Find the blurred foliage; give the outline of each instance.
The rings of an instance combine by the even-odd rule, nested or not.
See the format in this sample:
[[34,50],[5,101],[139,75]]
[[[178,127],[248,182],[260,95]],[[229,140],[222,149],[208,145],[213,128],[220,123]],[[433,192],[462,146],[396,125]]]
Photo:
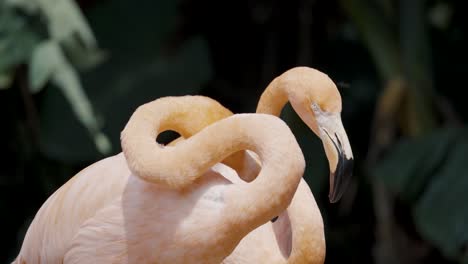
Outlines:
[[[428,254],[406,253],[410,244],[414,248],[418,246],[402,229],[394,219],[384,219],[395,213],[395,208],[393,194],[386,191],[387,187],[391,190],[411,208],[414,224],[420,235],[435,245],[449,258],[466,262],[466,247],[468,242],[466,231],[460,230],[460,224],[467,221],[468,211],[461,207],[456,213],[447,211],[459,201],[466,201],[468,197],[461,192],[446,193],[453,186],[465,188],[468,184],[463,182],[462,164],[456,162],[459,158],[454,154],[460,151],[452,145],[462,138],[467,131],[446,129],[437,133],[430,133],[439,122],[437,113],[445,114],[443,121],[454,123],[454,111],[441,104],[441,99],[434,87],[433,69],[428,17],[433,24],[441,26],[449,24],[450,3],[439,1],[435,3],[430,14],[427,10],[427,1],[418,0],[394,2],[390,1],[371,2],[363,0],[342,1],[344,7],[354,20],[373,56],[381,76],[387,83],[378,102],[374,125],[374,138],[371,143],[368,159],[368,165],[373,172],[371,176],[373,187],[375,206],[377,210],[377,229],[380,233],[376,244],[380,251],[376,259],[377,263],[412,263],[421,261]],[[393,148],[392,143],[396,141],[396,133],[418,138],[409,143],[402,143]],[[389,262],[384,255],[394,255]],[[388,15],[397,12],[399,16]],[[389,156],[381,154],[390,151]]]
[[[73,1],[29,1],[1,0],[0,5],[0,88],[2,89],[1,102],[4,126],[9,130],[2,130],[3,145],[1,186],[7,187],[3,191],[6,203],[2,203],[2,211],[11,210],[11,206],[16,206],[18,215],[25,213],[24,217],[13,217],[3,226],[10,226],[17,230],[8,229],[3,232],[10,237],[10,245],[4,252],[10,254],[17,249],[27,226],[33,215],[27,208],[38,206],[34,200],[38,194],[47,195],[59,185],[63,183],[64,178],[61,173],[72,174],[73,169],[64,165],[44,160],[38,152],[48,153],[47,146],[40,150],[38,139],[41,132],[39,116],[41,109],[39,100],[43,93],[52,90],[58,90],[65,95],[68,107],[73,107],[73,116],[86,132],[94,149],[98,149],[102,153],[108,153],[111,149],[107,136],[103,134],[97,121],[96,115],[82,87],[76,69],[86,69],[100,62],[103,54],[97,47],[96,41],[80,10]],[[17,197],[16,202],[11,205],[11,193]],[[11,237],[11,232],[18,232],[15,236]],[[28,205],[21,197],[29,200]],[[32,184],[30,189],[24,183]],[[35,175],[29,179],[27,175]],[[79,56],[79,60],[72,59]]]
[[448,257],[460,260],[464,262],[468,261],[464,248],[468,240],[468,234],[465,225],[468,221],[468,210],[463,207],[468,198],[468,193],[466,189],[468,179],[464,173],[466,169],[466,153],[468,153],[467,128],[461,129],[443,129],[413,140],[405,140],[396,145],[388,155],[375,169],[374,174],[382,178],[387,186],[401,199],[410,205],[416,226],[421,235],[441,249]]
[[[162,96],[179,95],[195,93],[200,82],[209,78],[210,70],[206,55],[206,48],[203,41],[199,39],[193,39],[175,55],[169,59],[154,56],[152,61],[136,62],[131,73],[126,72],[126,68],[118,67],[111,69],[112,63],[105,63],[100,70],[109,71],[100,73],[100,77],[95,79],[89,78],[84,80],[88,87],[101,87],[97,92],[90,91],[91,98],[105,121],[102,129],[110,136],[112,144],[116,146],[120,146],[120,132],[128,119],[128,114],[139,105],[145,102]],[[45,120],[42,124],[41,143],[47,151],[47,155],[55,159],[70,162],[83,161],[95,159],[100,157],[91,144],[85,132],[79,125],[73,117],[72,113],[64,102],[60,99],[61,95],[51,90],[44,95],[45,104],[42,114]],[[131,66],[132,62],[128,61],[126,66]],[[105,85],[100,83],[106,81]]]
[[18,211],[3,219],[4,240],[8,245],[0,262],[15,257],[27,227],[35,213],[49,195],[82,168],[103,157],[104,152],[119,153],[119,134],[136,106],[162,96],[196,94],[209,95],[235,112],[253,112],[261,92],[275,76],[294,66],[305,65],[324,71],[338,83],[343,100],[342,118],[352,145],[356,163],[353,182],[339,205],[328,205],[328,169],[321,143],[288,105],[281,115],[290,126],[302,148],[307,164],[304,177],[312,188],[325,222],[327,241],[327,263],[468,263],[468,210],[463,205],[468,199],[467,167],[465,154],[468,150],[466,122],[468,109],[459,88],[468,72],[468,34],[461,2],[450,0],[311,0],[283,1],[145,0],[134,2],[126,0],[0,0],[0,112],[5,129],[0,130],[0,137],[5,148],[0,154],[4,166],[0,169],[0,208],[1,212]]
[[[61,89],[78,119],[87,129],[93,138],[98,150],[104,154],[109,153],[111,147],[107,137],[101,132],[91,105],[84,92],[75,69],[69,62],[63,51],[68,49],[70,53],[81,52],[84,58],[89,58],[87,64],[92,64],[99,61],[95,59],[101,53],[97,48],[95,39],[87,23],[74,2],[70,0],[64,1],[39,0],[35,1],[13,0],[5,0],[0,3],[2,22],[0,26],[0,32],[2,39],[0,54],[2,61],[0,65],[0,74],[5,79],[3,88],[7,88],[11,83],[12,76],[15,68],[22,64],[28,64],[29,68],[28,81],[30,93],[38,93],[50,80],[56,87]],[[47,25],[41,25],[42,20]],[[47,30],[39,27],[46,26]]]
[[[164,37],[166,37],[170,28],[174,26],[176,2],[164,5],[150,1],[142,1],[137,6],[128,1],[109,1],[90,14],[90,22],[99,25],[111,25],[116,18],[124,21],[117,27],[96,28],[96,33],[104,39],[113,41],[104,44],[108,49],[110,57],[93,71],[83,75],[83,81],[90,97],[99,112],[103,121],[103,129],[110,137],[113,146],[120,146],[120,133],[127,121],[130,113],[139,105],[162,96],[172,96],[197,93],[201,83],[207,81],[211,75],[211,69],[206,44],[201,38],[194,38],[187,41],[174,54],[164,55],[157,51],[162,49]],[[48,151],[48,155],[55,159],[70,162],[83,161],[96,159],[100,156],[93,148],[84,130],[79,127],[58,93],[51,90],[44,95],[45,105],[42,115],[46,121],[42,124],[41,142]],[[135,13],[142,8],[148,12],[135,17]],[[140,25],[136,31],[133,27],[141,19]],[[157,30],[153,30],[155,23],[160,25]],[[129,39],[133,41],[122,43]]]

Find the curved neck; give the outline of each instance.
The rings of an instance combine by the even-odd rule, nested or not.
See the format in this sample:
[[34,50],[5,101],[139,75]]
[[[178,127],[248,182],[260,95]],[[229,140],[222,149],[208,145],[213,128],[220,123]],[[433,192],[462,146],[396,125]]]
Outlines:
[[[300,148],[288,126],[280,119],[271,115],[259,114],[239,114],[220,121],[204,129],[192,138],[205,135],[211,139],[205,146],[204,150],[211,152],[210,157],[216,157],[217,162],[235,151],[248,149],[256,153],[262,165],[259,173],[255,180],[247,184],[234,184],[225,193],[226,212],[224,222],[230,233],[236,233],[242,237],[282,212],[287,208],[291,201],[302,177],[305,166],[305,162]],[[209,137],[210,131],[215,131],[219,138]]]
[[[282,213],[282,218],[287,218],[286,222],[280,223],[284,219],[280,219],[272,225],[289,225],[288,231],[284,231],[284,227],[274,232],[291,232],[291,237],[288,238],[284,237],[281,239],[291,239],[291,247],[289,252],[284,253],[290,256],[281,263],[302,264],[320,264],[324,263],[326,249],[323,220],[319,208],[309,187],[306,182],[302,179],[297,189],[291,202],[285,212]],[[261,170],[260,165],[258,164],[256,170]]]
[[[302,181],[297,190],[291,203],[286,211],[288,216],[292,234],[291,247],[291,252],[286,263],[323,263],[325,256],[325,242],[323,222],[319,209],[311,192],[305,181]],[[282,80],[282,76],[279,76],[270,83],[261,96],[257,108],[257,113],[264,113],[277,116],[280,116],[281,112],[285,105],[289,100],[289,94],[288,85],[285,84],[286,80]]]
[[[235,206],[247,207],[238,212],[245,212],[247,220],[252,215],[262,215],[263,210],[251,210],[253,204],[262,206],[270,211],[262,224],[286,209],[296,189],[303,172],[305,164],[301,150],[292,133],[283,121],[270,115],[247,114],[232,116],[225,119],[219,118],[220,114],[212,109],[214,101],[205,97],[186,96],[175,98],[162,98],[139,107],[132,116],[122,132],[121,138],[122,148],[130,169],[135,175],[147,181],[162,184],[173,188],[180,189],[187,187],[196,179],[214,165],[236,151],[249,149],[257,153],[262,163],[262,168],[258,177],[252,183],[232,188],[238,192],[233,202]],[[182,134],[187,133],[188,129],[194,126],[199,128],[210,123],[214,119],[221,120],[212,124],[186,140],[172,147],[165,147],[158,145],[155,141],[158,134],[166,130],[174,130]]]
[[121,135],[122,148],[130,169],[135,175],[147,181],[162,184],[179,190],[187,187],[214,165],[236,151],[249,149],[257,153],[262,164],[262,168],[257,178],[249,184],[230,184],[225,194],[226,212],[223,221],[235,238],[239,239],[257,227],[279,214],[287,208],[296,190],[303,173],[305,162],[300,148],[291,131],[283,121],[270,115],[252,114],[236,115],[217,121],[186,140],[173,147],[163,147],[156,144],[155,139],[160,132],[169,129],[182,133],[185,128],[191,124],[185,121],[198,122],[196,119],[204,115],[203,101],[212,100],[204,97],[163,98],[139,107],[132,116]]
[[290,222],[292,237],[291,253],[286,263],[302,264],[301,263],[321,264],[324,263],[326,250],[323,221],[321,214],[310,189],[304,180],[302,180],[287,211]]
[[263,113],[278,116],[280,116],[281,112],[285,105],[289,101],[287,90],[286,92],[285,86],[281,85],[281,78],[277,77],[270,83],[262,94],[259,101],[256,112],[259,113]]
[[[185,179],[176,162],[183,161],[182,157],[177,157],[180,142],[176,147],[169,146],[165,147],[156,143],[156,139],[159,134],[167,130],[172,130],[178,132],[183,138],[188,138],[212,123],[232,115],[232,113],[217,102],[206,97],[198,96],[185,96],[181,97],[165,97],[143,105],[137,108],[124,129],[121,134],[121,141],[122,149],[130,169],[132,173],[146,181],[164,184],[176,188],[180,188],[187,185],[194,179]],[[169,155],[170,159],[168,163],[165,155]]]

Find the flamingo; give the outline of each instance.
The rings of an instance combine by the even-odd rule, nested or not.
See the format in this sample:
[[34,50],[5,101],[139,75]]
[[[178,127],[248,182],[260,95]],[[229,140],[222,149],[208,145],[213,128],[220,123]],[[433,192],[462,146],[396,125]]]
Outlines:
[[[258,103],[256,113],[262,113],[279,116],[286,103],[290,102],[295,111],[303,121],[322,141],[327,158],[329,162],[330,175],[329,179],[330,183],[329,200],[333,203],[338,201],[342,196],[351,178],[354,160],[352,150],[345,130],[341,120],[342,100],[339,92],[333,81],[324,73],[309,67],[295,67],[278,76],[270,83],[262,94]],[[260,164],[254,153],[250,151],[240,151],[225,159],[223,163],[235,169],[243,180],[249,182],[256,178],[260,170]]]
[[[329,162],[330,175],[329,179],[330,183],[329,200],[333,203],[340,199],[349,182],[353,167],[353,153],[345,130],[341,120],[342,99],[339,92],[333,81],[325,74],[315,69],[307,67],[295,67],[278,76],[270,83],[262,94],[258,103],[256,113],[264,113],[279,116],[285,105],[289,101],[295,111],[303,121],[322,141],[327,158]],[[251,181],[257,175],[260,168],[258,162],[252,161],[252,152],[236,153],[237,157],[224,162],[242,173],[238,176],[247,181]]]
[[[114,193],[121,193],[126,186],[129,173],[125,157],[121,154],[94,164],[77,175],[54,194],[41,208],[27,233],[21,252],[17,260],[24,260],[27,254],[35,260],[53,255],[45,260],[60,260],[68,246],[70,240],[82,223],[96,212],[100,208],[111,201]],[[335,86],[327,76],[315,70],[307,68],[296,68],[282,75],[273,81],[262,96],[257,111],[278,115],[288,98],[301,117],[323,140],[331,170],[331,201],[337,201],[345,185],[352,159],[352,155],[346,135],[339,119],[341,100]],[[252,245],[260,239],[264,241],[274,241],[275,235],[279,233],[279,240],[290,241],[279,243],[280,248],[270,243],[274,250],[281,253],[283,259],[289,255],[288,263],[322,263],[324,252],[323,222],[307,183],[301,181],[297,192],[287,212],[283,212],[274,226],[268,223],[256,229],[243,239],[232,255],[225,259],[225,263],[256,263],[248,260],[261,259],[265,251],[258,250],[259,254],[251,254]],[[182,136],[187,137],[198,131],[204,126],[216,120],[232,114],[225,108],[217,114],[211,109],[200,107],[195,109],[198,114],[197,118],[203,117],[208,120],[210,115],[217,117],[205,122],[193,122],[196,118],[185,118],[193,125],[184,127],[180,121],[176,127]],[[249,161],[250,155],[243,156],[241,151],[223,161],[235,168],[248,181],[252,180],[252,175],[256,175],[260,167],[256,162]],[[166,184],[172,188],[183,188],[189,185],[196,177],[192,176],[182,179],[160,180],[168,178],[160,177],[156,182]],[[88,178],[103,174],[107,176],[101,180],[111,183],[105,186],[99,185],[91,187],[87,182]],[[70,215],[67,226],[62,228],[58,225],[48,228],[48,219],[53,219],[57,222],[62,221],[58,218]],[[217,165],[222,175],[234,182],[237,174],[229,171],[227,166]],[[141,176],[147,180],[151,178],[151,170],[142,171]],[[37,241],[46,242],[42,248],[38,258],[37,249]],[[305,81],[298,81],[298,74],[315,76],[305,76]],[[51,240],[55,245],[55,250],[48,250]],[[300,96],[294,96],[301,92],[307,94],[302,101]],[[145,163],[140,162],[136,169],[143,168]],[[301,230],[308,232],[312,235],[301,235]],[[324,84],[326,89],[314,88]],[[275,97],[280,99],[281,103],[275,103]],[[79,193],[83,195],[76,200],[75,196]],[[268,254],[276,258],[278,254]],[[53,261],[44,261],[48,263],[56,263]],[[301,259],[306,262],[296,262]],[[75,205],[70,208],[67,204]],[[291,235],[293,240],[291,249]],[[317,253],[312,254],[314,248]],[[88,200],[91,195],[94,199]],[[302,248],[296,247],[302,244]]]
[[[153,262],[162,263],[220,263],[235,247],[246,234],[286,209],[301,179],[305,164],[300,148],[288,127],[279,119],[270,115],[250,114],[235,115],[216,122],[174,147],[160,147],[154,141],[158,133],[167,129],[183,132],[183,124],[201,124],[217,114],[206,114],[216,102],[204,97],[181,97],[177,98],[162,98],[138,108],[122,133],[122,149],[131,171],[142,171],[142,175],[121,173],[122,167],[113,168],[110,164],[124,158],[120,155],[98,162],[74,177],[51,196],[41,208],[29,228],[19,256],[16,261],[20,263],[131,263]],[[233,184],[211,167],[232,153],[247,148],[251,149],[258,153],[263,165],[257,180],[251,183]],[[158,153],[159,157],[153,160],[161,170],[160,174],[145,175],[139,157]],[[64,208],[69,205],[76,208]],[[258,129],[250,130],[257,125]]]
[[[257,107],[257,113],[265,113],[279,116],[284,105],[289,101],[297,113],[313,132],[321,138],[329,161],[330,171],[330,202],[335,202],[339,200],[348,183],[352,172],[353,156],[351,148],[340,118],[341,106],[341,98],[335,85],[329,77],[320,71],[306,67],[296,67],[275,78],[268,86],[262,95]],[[274,223],[268,222],[251,232],[241,241],[232,254],[225,259],[223,263],[228,264],[253,263],[323,263],[325,258],[325,242],[323,222],[318,206],[307,183],[302,179],[292,201],[287,210],[282,213]],[[261,168],[252,152],[243,153],[239,152],[236,157],[225,163],[234,168],[242,168],[240,177],[247,181],[251,181]],[[227,172],[223,175],[232,175]]]

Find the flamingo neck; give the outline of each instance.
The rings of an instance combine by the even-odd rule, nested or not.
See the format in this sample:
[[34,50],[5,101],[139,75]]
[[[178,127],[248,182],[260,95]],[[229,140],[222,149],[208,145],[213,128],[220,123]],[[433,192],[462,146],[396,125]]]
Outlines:
[[[258,176],[252,183],[231,185],[224,195],[225,207],[223,225],[229,227],[229,235],[232,235],[234,240],[239,240],[246,234],[285,210],[291,201],[304,171],[305,163],[300,147],[286,124],[280,119],[270,115],[254,114],[245,114],[232,116],[213,123],[196,134],[172,147],[162,147],[155,143],[158,133],[168,129],[182,131],[184,125],[190,126],[189,121],[198,122],[197,118],[204,115],[203,102],[210,99],[202,97],[181,97],[177,98],[163,98],[139,107],[132,116],[121,135],[122,148],[130,169],[134,175],[148,182],[160,184],[179,190],[186,189],[212,166],[221,161],[234,152],[249,149],[258,154],[262,167]],[[187,111],[187,109],[198,109],[195,111]]]
[[281,85],[281,76],[274,79],[267,87],[261,96],[258,104],[256,112],[259,113],[263,113],[278,116],[280,115],[282,110],[286,104],[289,100],[287,91],[284,85]]
[[300,264],[303,263],[320,264],[324,263],[326,250],[323,220],[320,211],[312,194],[309,187],[304,180],[302,180],[291,203],[286,212],[288,219],[289,217],[291,232],[291,251],[286,263],[296,263]]
[[[291,237],[283,239],[291,239],[290,248],[286,248],[286,252],[289,256],[285,262],[288,263],[323,263],[325,258],[325,242],[323,222],[321,214],[313,196],[307,184],[302,180],[288,209],[284,212],[282,217],[283,225],[289,225]],[[279,116],[286,103],[291,100],[290,96],[294,97],[294,91],[290,90],[290,82],[292,78],[287,79],[280,75],[270,83],[261,96],[257,108],[257,113],[262,113]],[[300,111],[297,111],[301,109],[292,105],[302,119],[306,115]]]
[[[232,113],[217,102],[208,98],[200,96],[186,96],[182,97],[165,97],[143,105],[136,110],[125,127],[121,134],[121,142],[123,151],[130,169],[135,175],[149,182],[164,184],[174,188],[181,188],[185,186],[194,179],[183,178],[185,172],[181,170],[177,163],[184,160],[183,154],[178,158],[180,143],[175,146],[164,146],[156,144],[156,139],[158,134],[167,130],[172,130],[178,132],[183,138],[188,138],[212,123],[232,115]],[[167,160],[165,155],[169,155]]]

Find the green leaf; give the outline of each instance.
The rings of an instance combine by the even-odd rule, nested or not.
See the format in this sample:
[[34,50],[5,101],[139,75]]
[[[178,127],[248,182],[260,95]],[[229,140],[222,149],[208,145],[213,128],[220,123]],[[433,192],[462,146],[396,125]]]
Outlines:
[[[109,55],[108,59],[92,70],[82,75],[82,83],[94,107],[100,115],[103,132],[108,135],[113,146],[120,146],[120,132],[137,106],[162,96],[193,94],[198,92],[202,84],[211,78],[211,63],[206,41],[200,38],[189,39],[170,55],[163,56],[160,50],[168,34],[175,25],[177,2],[169,0],[163,1],[141,0],[137,4],[124,0],[113,0],[100,3],[88,11],[88,18],[98,39]],[[41,139],[44,153],[55,159],[71,162],[94,160],[102,156],[89,144],[90,135],[79,126],[72,113],[71,108],[64,103],[63,97],[50,89],[45,91],[41,119]],[[114,148],[115,153],[120,148]]]
[[50,36],[55,40],[61,42],[76,35],[86,48],[94,48],[98,45],[88,24],[76,3],[72,0],[7,0],[7,4],[14,7],[19,8],[31,14],[35,14],[39,12],[40,14],[45,16],[47,20],[47,25]]
[[53,41],[46,41],[36,46],[34,50],[29,63],[29,71],[28,73],[29,85],[31,92],[35,93],[40,91],[44,87],[46,83],[51,77],[62,65],[63,61],[62,62],[60,47]]
[[373,170],[374,177],[380,177],[383,181],[391,190],[402,198],[407,201],[413,201],[417,199],[427,183],[431,178],[433,172],[443,161],[449,149],[459,132],[455,129],[449,129],[445,130],[441,130],[423,137],[413,140],[409,140],[403,141],[393,148],[386,158],[381,161]]
[[8,8],[2,7],[0,10],[0,65],[0,72],[11,71],[20,64],[26,62],[31,55],[34,48],[40,41],[40,36],[32,30],[30,26],[23,17],[17,14]]
[[32,0],[5,0],[5,3],[8,5],[18,8],[20,8],[26,12],[30,14],[37,12],[38,8],[39,8],[38,3],[38,1]]
[[58,1],[54,0],[37,0],[42,11],[48,19],[48,23],[49,33],[54,40],[62,41],[75,35],[76,33],[82,43],[88,48],[93,48],[97,46],[96,40],[89,26],[76,3],[72,0],[62,0]]
[[91,134],[99,152],[105,154],[109,153],[111,149],[111,145],[106,136],[101,133],[99,127],[97,119],[94,114],[91,104],[83,90],[77,74],[71,66],[65,59],[61,53],[61,57],[60,66],[53,75],[52,80],[62,91],[69,102],[73,111],[80,122],[87,128],[89,133]]
[[429,240],[440,249],[447,256],[454,259],[458,259],[463,258],[464,262],[468,261],[468,257],[465,251],[468,245],[468,207],[465,205],[468,200],[468,194],[467,190],[468,182],[467,158],[468,148],[468,139],[466,135],[468,131],[465,130],[465,135],[461,136],[453,146],[448,157],[441,170],[435,174],[419,202],[415,206],[413,211],[416,227],[425,239]]
[[[156,57],[149,60],[142,60],[128,59],[126,66],[115,62],[113,58],[85,76],[85,86],[94,105],[102,115],[104,133],[109,135],[113,146],[120,146],[120,132],[124,127],[130,116],[137,106],[163,96],[192,94],[196,94],[201,84],[211,78],[211,67],[206,43],[200,39],[194,39],[185,44],[174,57]],[[70,162],[94,160],[102,156],[89,145],[89,136],[84,129],[80,128],[73,117],[71,108],[64,102],[63,97],[51,89],[46,91],[44,95],[45,99],[42,115],[41,132],[42,149],[46,155],[55,159]]]
[[50,77],[55,85],[61,90],[71,106],[72,109],[77,118],[87,129],[92,136],[96,145],[101,153],[109,153],[111,146],[108,139],[101,132],[96,118],[93,112],[92,106],[83,90],[77,74],[71,65],[69,64],[57,42],[53,41],[46,41],[37,47],[32,57],[30,65],[30,84],[33,91],[38,91]]

